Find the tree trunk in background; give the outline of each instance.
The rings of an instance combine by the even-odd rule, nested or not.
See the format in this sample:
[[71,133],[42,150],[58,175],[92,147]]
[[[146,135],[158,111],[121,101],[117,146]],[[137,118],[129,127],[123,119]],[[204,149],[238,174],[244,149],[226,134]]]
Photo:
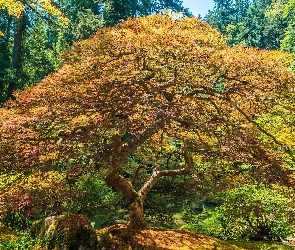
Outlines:
[[[22,48],[23,36],[25,31],[26,25],[26,18],[24,14],[23,16],[16,20],[16,25],[15,29],[14,40],[12,56],[12,70],[13,68],[17,74],[21,69],[22,55],[21,57]],[[16,90],[17,84],[18,83],[14,80],[13,80],[9,82],[7,96],[9,98],[11,98],[13,94],[13,91]]]
[[11,67],[11,55],[9,47],[10,37],[11,37],[12,21],[12,17],[7,14],[5,18],[7,19],[7,21],[5,31],[5,39],[3,43],[4,44],[1,44],[1,52],[0,58],[1,56],[0,69],[0,105],[5,102],[7,93],[6,87],[7,83],[5,80],[6,70],[7,69]]

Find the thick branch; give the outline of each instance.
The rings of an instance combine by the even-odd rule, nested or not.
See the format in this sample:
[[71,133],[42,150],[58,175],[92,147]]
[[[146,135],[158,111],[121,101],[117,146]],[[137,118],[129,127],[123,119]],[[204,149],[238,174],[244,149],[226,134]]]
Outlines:
[[134,184],[139,172],[141,169],[150,170],[150,171],[154,169],[152,167],[148,167],[143,165],[139,165],[137,168],[132,181],[132,184]]
[[189,173],[193,166],[193,160],[191,156],[189,155],[187,151],[184,151],[182,154],[185,160],[185,167],[181,169],[171,170],[160,170],[158,165],[155,167],[153,173],[151,177],[140,190],[139,193],[142,200],[143,202],[145,199],[147,194],[160,178],[164,176],[171,176],[184,175]]
[[132,185],[128,180],[121,176],[120,176],[118,172],[116,171],[109,170],[105,179],[106,184],[114,188],[115,188],[119,189],[122,193],[124,198],[127,203],[128,204],[129,204],[133,201],[134,195],[136,192]]

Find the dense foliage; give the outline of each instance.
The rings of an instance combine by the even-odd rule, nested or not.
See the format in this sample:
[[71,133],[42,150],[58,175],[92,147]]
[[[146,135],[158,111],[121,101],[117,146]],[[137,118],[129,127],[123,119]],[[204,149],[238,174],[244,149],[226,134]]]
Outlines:
[[183,227],[190,230],[225,239],[240,240],[275,240],[279,241],[286,238],[294,233],[294,190],[276,185],[268,187],[258,184],[254,185],[245,185],[226,191],[217,194],[214,198],[220,205],[213,211],[205,209],[203,212],[197,215],[190,209],[185,209],[183,218],[187,224]]
[[242,238],[258,240],[268,239],[273,240],[281,240],[294,233],[294,201],[294,191],[274,186],[272,188],[268,188],[258,185],[247,185],[235,189],[225,194],[220,197],[222,205],[218,209],[217,213],[226,234],[229,238],[237,239]]
[[229,44],[243,44],[246,46],[252,46],[267,49],[281,49],[289,51],[294,51],[294,34],[293,30],[294,24],[294,1],[290,0],[241,0],[237,1],[227,0],[215,0],[215,6],[213,10],[208,13],[205,19],[214,27],[218,28],[222,33],[228,37]]
[[[16,94],[16,100],[8,102],[0,110],[0,161],[2,172],[18,171],[27,174],[33,171],[57,170],[64,165],[63,171],[73,177],[95,171],[106,171],[105,183],[121,191],[129,211],[129,227],[138,228],[146,226],[143,213],[143,205],[148,193],[161,177],[191,174],[195,173],[194,168],[201,165],[211,165],[223,167],[247,166],[254,169],[263,169],[270,174],[268,178],[276,177],[278,171],[292,168],[294,161],[294,146],[288,137],[280,136],[275,128],[264,126],[263,119],[265,114],[279,118],[285,134],[293,130],[293,125],[286,117],[294,117],[294,91],[295,75],[288,67],[290,63],[290,55],[279,52],[227,46],[221,34],[196,18],[174,19],[166,15],[155,15],[125,21],[113,27],[102,28],[91,38],[74,44],[73,48],[64,56],[64,66],[55,73],[48,76],[39,84]],[[67,197],[63,190],[64,185],[61,181],[60,191],[56,190],[62,199]],[[197,183],[201,176],[197,173],[194,179]],[[289,180],[291,176],[286,172],[285,179]]]

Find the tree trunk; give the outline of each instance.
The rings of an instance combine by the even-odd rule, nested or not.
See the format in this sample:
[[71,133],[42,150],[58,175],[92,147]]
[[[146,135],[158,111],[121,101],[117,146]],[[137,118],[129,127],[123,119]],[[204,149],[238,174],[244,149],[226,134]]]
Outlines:
[[144,217],[143,202],[142,197],[140,197],[138,193],[134,193],[133,197],[133,201],[129,204],[128,208],[129,214],[129,219],[128,226],[127,224],[128,229],[137,230],[139,230],[144,229],[149,227],[148,223],[145,221]]
[[[183,175],[188,174],[193,165],[193,161],[191,157],[186,150],[180,155],[183,155],[185,162],[185,167],[181,169],[173,170],[160,170],[160,166],[156,165],[150,178],[143,186],[138,192],[135,190],[131,182],[130,182],[122,176],[119,175],[119,172],[122,166],[123,159],[119,157],[110,157],[110,163],[108,172],[105,179],[107,185],[119,189],[122,193],[125,200],[128,205],[129,217],[129,221],[127,226],[128,230],[139,230],[144,229],[149,227],[148,223],[145,221],[144,217],[143,204],[147,194],[159,179],[164,176],[170,176]],[[117,148],[117,153],[122,153],[119,146]]]
[[106,184],[112,187],[119,189],[122,193],[125,200],[128,205],[129,217],[129,222],[127,226],[129,230],[139,230],[148,227],[148,223],[144,220],[143,205],[143,199],[130,182],[122,176],[119,175],[119,171],[121,168],[121,162],[117,160],[113,161],[105,178]]
[[[13,46],[12,59],[11,65],[14,70],[15,70],[18,74],[21,69],[21,54],[22,50],[23,36],[25,31],[26,25],[26,18],[24,14],[20,18],[16,20],[16,25],[14,37],[14,42]],[[11,98],[13,94],[13,91],[16,90],[17,84],[16,80],[11,80],[13,81],[10,81],[8,86],[7,97]]]
[[5,41],[2,48],[3,48],[3,52],[1,64],[0,69],[1,67],[0,76],[0,106],[1,108],[1,104],[5,102],[7,98],[6,86],[7,84],[5,79],[5,75],[6,69],[10,67],[11,61],[11,57],[10,53],[9,46],[11,31],[12,18],[7,13],[6,16],[7,22],[6,24]]
[[128,229],[135,230],[140,230],[146,228],[148,228],[148,223],[144,220],[143,203],[143,198],[138,194],[140,193],[136,192],[132,185],[128,180],[116,173],[113,172],[108,174],[105,180],[106,180],[106,184],[112,187],[119,189],[122,193],[125,200],[128,205],[129,219],[128,226],[127,224]]

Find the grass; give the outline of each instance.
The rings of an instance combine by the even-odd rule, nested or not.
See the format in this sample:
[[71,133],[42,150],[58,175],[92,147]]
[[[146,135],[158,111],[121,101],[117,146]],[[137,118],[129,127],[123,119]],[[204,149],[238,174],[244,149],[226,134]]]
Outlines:
[[0,243],[6,241],[12,241],[17,239],[20,235],[21,234],[7,227],[0,224]]

